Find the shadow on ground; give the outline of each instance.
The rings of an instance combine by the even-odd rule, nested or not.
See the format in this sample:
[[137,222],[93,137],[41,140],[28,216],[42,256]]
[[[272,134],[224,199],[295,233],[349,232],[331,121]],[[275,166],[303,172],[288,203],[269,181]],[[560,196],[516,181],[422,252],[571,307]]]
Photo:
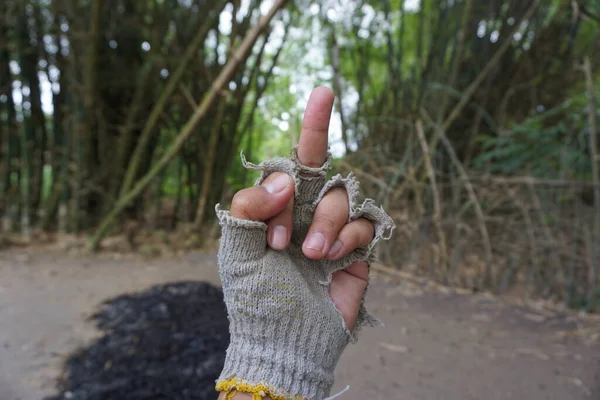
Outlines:
[[122,295],[102,303],[100,310],[91,317],[103,334],[92,343],[69,356],[65,363],[62,375],[57,382],[59,394],[45,400],[104,400],[108,399],[131,400],[153,399],[188,400],[215,399],[214,384],[223,365],[226,350],[229,340],[227,315],[221,290],[204,282],[187,281],[154,286],[144,292]]

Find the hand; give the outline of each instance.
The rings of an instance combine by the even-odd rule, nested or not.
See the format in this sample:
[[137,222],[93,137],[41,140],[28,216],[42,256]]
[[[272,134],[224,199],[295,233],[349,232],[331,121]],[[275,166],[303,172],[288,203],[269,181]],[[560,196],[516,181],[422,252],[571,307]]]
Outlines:
[[[347,255],[357,248],[367,246],[374,238],[374,228],[372,222],[362,217],[348,224],[349,208],[348,193],[342,188],[334,188],[327,192],[316,208],[313,221],[302,247],[303,254],[308,258],[316,260],[322,259],[337,260]],[[241,190],[232,198],[231,215],[237,218],[264,222],[268,225],[267,242],[272,249],[282,251],[288,246],[292,233],[292,221],[294,205],[294,182],[286,173],[273,173],[260,185]],[[318,87],[312,92],[306,108],[298,149],[298,160],[306,166],[317,168],[322,166],[327,159],[329,123],[333,107],[334,95],[330,88]],[[355,326],[360,304],[368,282],[368,267],[366,262],[357,262],[340,271],[334,272],[329,289],[330,297],[342,315],[347,328],[352,330]]]
[[288,158],[280,157],[256,165],[243,161],[246,168],[262,171],[258,184],[235,194],[230,212],[217,205],[216,210],[222,230],[218,255],[219,270],[230,323],[230,344],[216,389],[229,395],[241,392],[280,398],[327,398],[333,385],[335,368],[346,346],[357,339],[360,326],[377,325],[381,322],[368,313],[363,302],[368,282],[368,263],[375,259],[374,248],[380,239],[388,239],[394,227],[392,219],[369,198],[357,206],[358,182],[351,174],[345,178],[338,174],[327,181],[326,173],[331,161],[327,151],[327,133],[334,97],[330,89],[318,88],[313,91],[307,107],[299,145]]

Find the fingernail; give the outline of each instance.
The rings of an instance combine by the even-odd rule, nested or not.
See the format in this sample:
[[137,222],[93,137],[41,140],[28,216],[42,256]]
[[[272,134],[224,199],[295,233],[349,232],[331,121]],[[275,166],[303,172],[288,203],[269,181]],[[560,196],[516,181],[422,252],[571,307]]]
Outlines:
[[290,181],[290,176],[283,174],[276,177],[264,184],[264,186],[268,193],[273,194],[279,193],[285,189],[289,185]]
[[277,226],[273,229],[272,244],[273,248],[277,250],[282,250],[286,247],[287,239],[287,229],[283,226]]
[[336,240],[328,254],[328,257],[335,257],[340,251],[343,247],[343,244],[338,240]]
[[317,232],[317,233],[312,234],[306,242],[305,246],[308,250],[309,249],[317,251],[322,252],[324,247],[325,247],[326,241],[325,236],[322,234]]

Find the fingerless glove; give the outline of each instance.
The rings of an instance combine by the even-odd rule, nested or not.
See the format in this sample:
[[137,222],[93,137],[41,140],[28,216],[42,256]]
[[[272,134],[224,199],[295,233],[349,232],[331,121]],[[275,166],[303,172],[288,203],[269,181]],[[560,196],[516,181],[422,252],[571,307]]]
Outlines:
[[[375,255],[374,248],[380,239],[389,239],[395,226],[391,218],[369,198],[359,206],[355,204],[358,193],[358,182],[351,173],[346,179],[339,175],[326,182],[326,174],[331,158],[320,168],[311,168],[300,164],[295,148],[290,158],[278,158],[254,165],[241,158],[246,168],[263,171],[256,185],[275,172],[287,173],[295,181],[295,199],[293,213],[293,230],[290,244],[285,251],[275,251],[268,247],[266,239],[267,224],[260,222],[237,219],[217,205],[216,210],[222,230],[218,255],[219,270],[230,323],[230,342],[223,370],[217,382],[217,390],[232,394],[236,391],[254,393],[256,399],[268,394],[272,399],[324,399],[329,395],[334,379],[334,369],[344,349],[349,342],[356,341],[358,332],[363,325],[376,325],[381,323],[366,311],[363,296],[356,326],[351,332],[345,325],[342,316],[329,297],[328,288],[334,272],[342,269],[357,261],[373,262]],[[374,224],[375,236],[367,247],[357,249],[339,261],[311,260],[303,255],[302,244],[311,225],[316,206],[326,193],[334,187],[344,187],[348,193],[350,212],[348,222],[365,217]]]

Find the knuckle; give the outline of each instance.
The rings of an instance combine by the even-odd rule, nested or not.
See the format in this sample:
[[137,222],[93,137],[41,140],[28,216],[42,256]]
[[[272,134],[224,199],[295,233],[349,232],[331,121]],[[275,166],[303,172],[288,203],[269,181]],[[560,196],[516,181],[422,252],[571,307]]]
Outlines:
[[317,208],[314,220],[314,222],[327,231],[338,230],[346,224],[348,218],[349,208],[346,190],[340,187],[336,187],[328,191],[323,198]]
[[360,245],[368,245],[373,238],[375,232],[374,227],[372,222],[365,218],[361,218],[353,222],[355,229],[355,234],[357,241]]
[[315,223],[320,227],[325,229],[326,230],[330,231],[339,226],[338,220],[335,216],[330,213],[321,213],[316,219]]
[[360,244],[361,240],[361,233],[357,226],[352,225],[348,225],[348,227],[345,231],[344,240],[347,244],[353,248],[355,248]]
[[232,203],[232,208],[235,208],[239,210],[245,211],[251,209],[253,202],[252,198],[247,191],[247,188],[239,191],[233,196]]

